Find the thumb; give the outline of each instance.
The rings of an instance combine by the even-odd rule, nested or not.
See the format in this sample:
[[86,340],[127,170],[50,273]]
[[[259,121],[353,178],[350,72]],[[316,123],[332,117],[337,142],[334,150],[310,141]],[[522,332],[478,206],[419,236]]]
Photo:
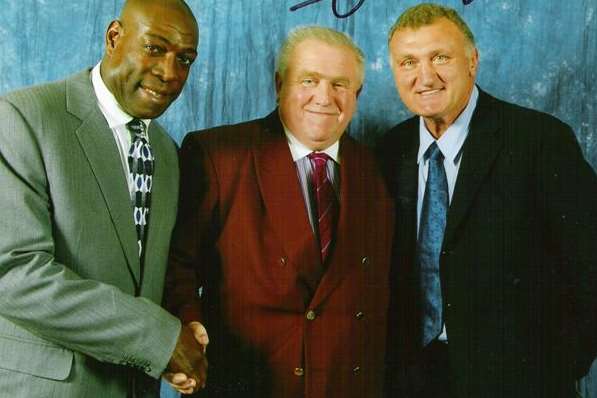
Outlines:
[[208,334],[206,329],[200,322],[194,321],[189,323],[189,326],[193,332],[195,338],[201,345],[205,346],[209,344],[209,339]]

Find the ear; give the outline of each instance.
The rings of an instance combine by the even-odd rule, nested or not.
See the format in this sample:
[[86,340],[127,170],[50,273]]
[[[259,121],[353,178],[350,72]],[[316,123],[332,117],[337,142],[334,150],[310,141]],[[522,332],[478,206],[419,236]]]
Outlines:
[[361,87],[357,90],[356,95],[357,100],[363,88],[363,85],[361,85]]
[[107,30],[105,38],[106,50],[106,55],[111,55],[117,46],[120,38],[123,34],[123,29],[122,25],[119,20],[115,20],[110,23]]
[[276,72],[275,75],[275,87],[277,96],[279,97],[280,92],[282,88],[283,81],[282,78],[278,72]]
[[469,61],[469,72],[472,77],[476,76],[477,70],[478,69],[479,55],[477,48],[472,48],[471,53]]

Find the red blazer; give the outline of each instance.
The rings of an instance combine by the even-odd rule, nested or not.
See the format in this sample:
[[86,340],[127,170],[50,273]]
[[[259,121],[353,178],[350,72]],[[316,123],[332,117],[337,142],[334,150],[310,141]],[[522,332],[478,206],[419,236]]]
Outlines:
[[393,222],[392,206],[371,153],[347,135],[342,138],[340,146],[340,212],[334,248],[325,266],[321,264],[319,250],[310,225],[298,177],[278,115],[275,111],[266,118],[232,126],[226,126],[187,135],[181,149],[181,197],[178,223],[174,237],[167,291],[170,308],[187,321],[199,318],[205,325],[211,338],[207,353],[210,360],[207,397],[320,397],[382,397],[388,298],[388,278]]

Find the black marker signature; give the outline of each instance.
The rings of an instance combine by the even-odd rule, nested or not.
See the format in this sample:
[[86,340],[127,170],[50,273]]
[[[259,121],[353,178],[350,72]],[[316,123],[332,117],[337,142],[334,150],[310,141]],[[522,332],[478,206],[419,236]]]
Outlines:
[[[350,16],[356,12],[363,4],[365,0],[359,0],[357,4],[353,8],[347,12],[343,14],[339,13],[337,7],[337,0],[332,0],[332,10],[334,14],[338,18],[346,18]],[[290,7],[290,11],[294,11],[319,2],[322,0],[307,0],[300,3]],[[466,5],[470,4],[475,0],[462,0],[463,4]]]
[[[363,4],[365,0],[361,0],[350,10],[344,14],[340,14],[337,9],[337,0],[332,0],[332,10],[334,14],[337,18],[345,18],[355,13]],[[290,11],[295,11],[301,8],[317,3],[322,0],[307,0],[291,7],[290,6]]]

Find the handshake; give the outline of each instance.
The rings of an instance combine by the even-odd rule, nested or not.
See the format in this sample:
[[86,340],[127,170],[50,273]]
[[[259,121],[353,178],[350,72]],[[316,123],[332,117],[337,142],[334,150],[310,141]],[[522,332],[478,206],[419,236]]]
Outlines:
[[179,392],[185,394],[190,394],[205,386],[207,374],[207,368],[206,349],[209,339],[205,328],[200,322],[191,322],[181,327],[181,331],[173,353],[167,367],[162,376],[171,386]]

